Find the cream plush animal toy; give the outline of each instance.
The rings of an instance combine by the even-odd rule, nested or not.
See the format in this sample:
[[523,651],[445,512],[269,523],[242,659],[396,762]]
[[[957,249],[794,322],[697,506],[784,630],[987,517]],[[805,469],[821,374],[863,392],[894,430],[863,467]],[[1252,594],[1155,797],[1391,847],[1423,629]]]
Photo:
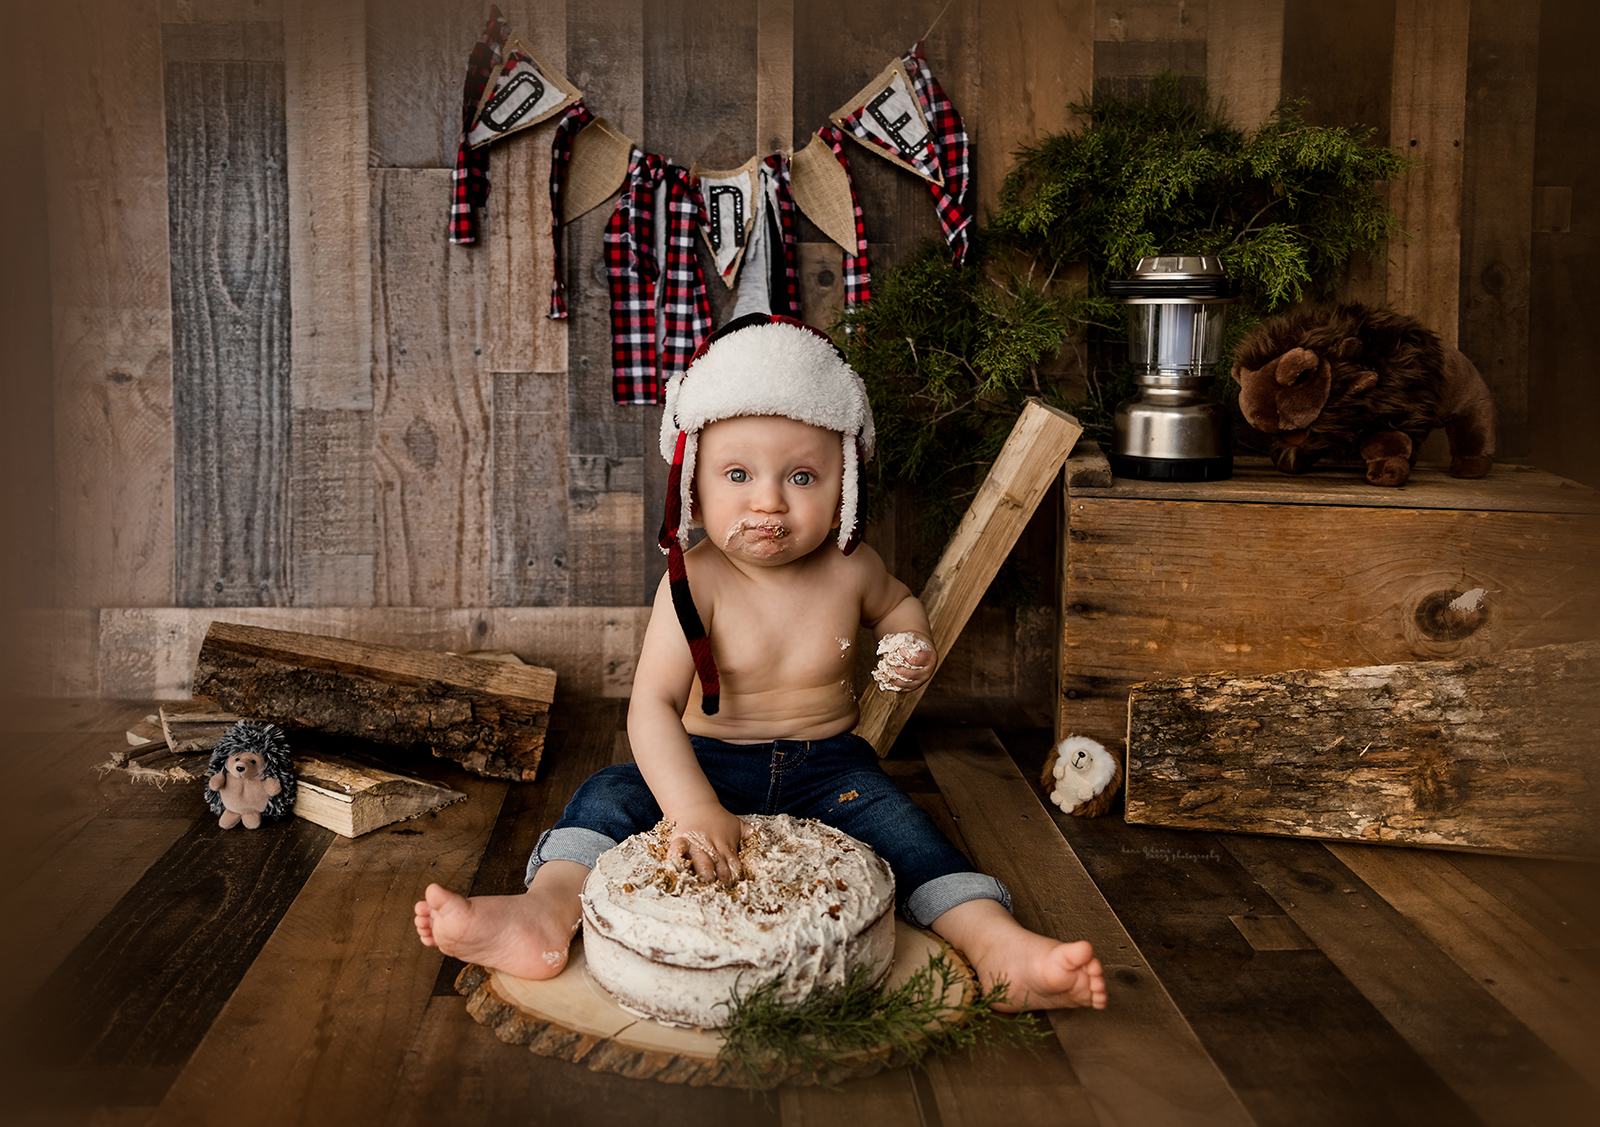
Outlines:
[[1068,736],[1052,751],[1045,764],[1041,779],[1050,800],[1065,812],[1078,816],[1096,817],[1107,812],[1122,781],[1123,773],[1122,763],[1099,742],[1084,736]]

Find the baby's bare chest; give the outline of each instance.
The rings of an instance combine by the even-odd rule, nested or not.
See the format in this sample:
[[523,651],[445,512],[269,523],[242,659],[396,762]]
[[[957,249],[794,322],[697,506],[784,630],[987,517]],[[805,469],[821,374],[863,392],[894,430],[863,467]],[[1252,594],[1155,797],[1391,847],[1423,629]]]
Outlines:
[[745,691],[772,688],[797,689],[847,680],[854,666],[856,637],[861,615],[859,600],[841,598],[838,592],[798,591],[764,599],[732,598],[719,601],[711,631],[713,645],[724,680],[737,691],[741,682]]

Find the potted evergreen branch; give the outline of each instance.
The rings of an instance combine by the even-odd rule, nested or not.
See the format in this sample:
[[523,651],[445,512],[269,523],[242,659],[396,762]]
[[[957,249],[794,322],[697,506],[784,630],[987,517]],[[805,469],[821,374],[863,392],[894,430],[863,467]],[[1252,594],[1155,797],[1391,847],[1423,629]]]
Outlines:
[[[1030,394],[1075,413],[1086,428],[1085,441],[1106,436],[1116,403],[1128,393],[1123,308],[1105,294],[1105,281],[1129,275],[1141,257],[1159,253],[1216,255],[1241,291],[1224,351],[1263,317],[1299,300],[1330,298],[1353,253],[1379,254],[1400,231],[1377,187],[1404,174],[1408,162],[1373,140],[1375,129],[1308,126],[1297,103],[1285,103],[1253,134],[1234,128],[1203,92],[1197,102],[1186,99],[1175,76],[1162,76],[1139,98],[1100,97],[1073,108],[1085,125],[1023,150],[1004,184],[998,209],[975,234],[967,266],[954,267],[940,246],[927,245],[908,262],[874,276],[874,300],[844,316],[838,337],[867,385],[879,431],[872,483],[877,504],[895,479],[908,483],[931,543],[943,543]],[[1223,361],[1218,392],[1237,396]],[[1061,378],[1064,366],[1077,369],[1077,378]],[[1078,362],[1061,364],[1063,349]]]

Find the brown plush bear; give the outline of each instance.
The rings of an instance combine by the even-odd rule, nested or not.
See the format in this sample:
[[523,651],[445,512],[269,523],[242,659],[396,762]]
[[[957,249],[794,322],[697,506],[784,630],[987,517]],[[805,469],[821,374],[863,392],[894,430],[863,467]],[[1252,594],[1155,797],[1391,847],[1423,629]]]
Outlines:
[[1427,434],[1443,426],[1450,445],[1452,477],[1482,477],[1490,471],[1495,449],[1495,415],[1489,389],[1472,363],[1457,350],[1444,348],[1437,336],[1415,319],[1385,308],[1352,303],[1308,308],[1263,323],[1241,341],[1235,351],[1234,375],[1240,386],[1239,407],[1248,425],[1273,438],[1270,454],[1277,468],[1288,473],[1306,473],[1321,455],[1360,459],[1366,463],[1368,481],[1379,486],[1404,486]]

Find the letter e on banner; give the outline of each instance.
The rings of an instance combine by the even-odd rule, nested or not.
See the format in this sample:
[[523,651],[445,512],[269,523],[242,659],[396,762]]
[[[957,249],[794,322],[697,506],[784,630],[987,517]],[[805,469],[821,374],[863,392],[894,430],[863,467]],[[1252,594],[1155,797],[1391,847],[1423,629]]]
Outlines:
[[901,60],[895,60],[847,104],[830,115],[830,120],[871,151],[933,183],[943,186],[944,178],[933,143],[932,132]]

